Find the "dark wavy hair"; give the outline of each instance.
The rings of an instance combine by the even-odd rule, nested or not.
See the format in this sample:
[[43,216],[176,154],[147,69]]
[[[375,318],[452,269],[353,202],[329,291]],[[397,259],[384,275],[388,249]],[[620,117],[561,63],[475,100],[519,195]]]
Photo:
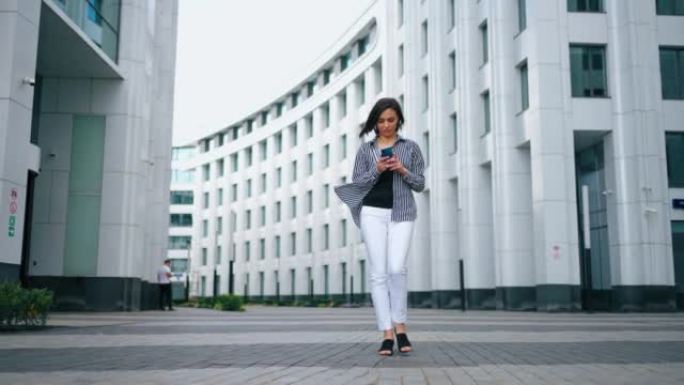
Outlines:
[[360,138],[372,131],[376,131],[377,134],[376,128],[379,117],[386,109],[391,109],[395,111],[398,117],[397,126],[397,131],[400,130],[404,123],[404,118],[401,106],[397,100],[393,98],[380,98],[375,104],[371,110],[365,123],[359,135]]

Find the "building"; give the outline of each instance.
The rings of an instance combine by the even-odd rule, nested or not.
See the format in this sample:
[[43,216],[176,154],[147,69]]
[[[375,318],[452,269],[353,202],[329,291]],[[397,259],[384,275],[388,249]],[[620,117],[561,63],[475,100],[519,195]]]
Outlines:
[[3,2],[0,6],[0,108],[0,188],[2,195],[0,250],[0,279],[19,280],[33,287],[47,287],[55,292],[57,309],[110,310],[133,310],[157,305],[156,272],[166,254],[168,204],[177,8],[177,1],[122,2],[117,0],[24,0]]
[[207,295],[216,270],[220,294],[227,291],[229,259],[234,261],[235,292],[256,299],[297,299],[314,297],[348,301],[350,292],[366,293],[364,247],[345,207],[334,196],[331,187],[348,179],[360,141],[357,134],[375,100],[385,95],[399,98],[408,121],[402,134],[420,143],[427,161],[427,191],[416,195],[419,212],[409,257],[409,300],[412,306],[449,308],[463,305],[475,309],[544,310],[610,309],[619,311],[675,309],[684,305],[684,91],[684,8],[679,0],[613,1],[552,0],[480,1],[430,0],[422,1],[376,0],[339,41],[312,66],[309,75],[267,106],[195,142],[200,152],[187,166],[197,171],[194,233],[191,269],[200,278],[195,295]]
[[172,166],[169,219],[168,250],[168,258],[171,260],[173,299],[186,299],[186,286],[189,279],[188,274],[193,231],[194,175],[193,170],[184,170],[184,163],[190,160],[195,155],[196,147],[192,146],[185,146],[181,147],[174,147],[172,151]]

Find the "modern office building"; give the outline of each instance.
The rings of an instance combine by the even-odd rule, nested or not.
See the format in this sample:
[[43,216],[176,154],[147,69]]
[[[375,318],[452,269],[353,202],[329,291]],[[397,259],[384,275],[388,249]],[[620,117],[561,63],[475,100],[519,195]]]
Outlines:
[[419,142],[427,162],[425,191],[416,195],[418,214],[409,257],[409,298],[412,306],[457,307],[463,303],[473,309],[552,310],[607,309],[620,311],[673,310],[684,304],[684,8],[681,0],[586,1],[582,0],[424,0],[377,0],[293,87],[267,105],[194,143],[200,151],[186,166],[196,171],[193,245],[191,251],[192,277],[198,277],[192,294],[208,295],[217,271],[219,293],[228,291],[228,261],[234,260],[235,292],[256,299],[317,297],[347,300],[350,292],[367,293],[365,251],[348,211],[333,194],[333,186],[348,181],[360,140],[357,134],[376,98],[394,96],[403,104],[407,121],[402,135]]
[[182,299],[186,298],[186,287],[189,278],[188,274],[193,231],[194,187],[193,181],[194,177],[194,170],[187,170],[184,164],[194,156],[196,150],[195,146],[173,147],[172,154],[172,166],[169,219],[168,248],[167,258],[171,260],[173,299]]
[[32,287],[48,287],[55,292],[57,309],[116,310],[140,309],[156,304],[156,271],[166,254],[168,231],[168,190],[170,174],[171,139],[177,10],[177,1],[61,0],[0,1],[0,168],[0,189],[2,196],[0,248],[0,279],[19,280]]

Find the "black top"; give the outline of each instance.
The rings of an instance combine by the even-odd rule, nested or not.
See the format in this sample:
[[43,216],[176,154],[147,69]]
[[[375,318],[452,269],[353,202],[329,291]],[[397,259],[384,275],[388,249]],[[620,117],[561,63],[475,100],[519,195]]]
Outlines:
[[362,205],[383,208],[393,208],[393,187],[392,183],[393,175],[393,171],[387,170],[380,174],[377,182],[364,198],[362,204]]

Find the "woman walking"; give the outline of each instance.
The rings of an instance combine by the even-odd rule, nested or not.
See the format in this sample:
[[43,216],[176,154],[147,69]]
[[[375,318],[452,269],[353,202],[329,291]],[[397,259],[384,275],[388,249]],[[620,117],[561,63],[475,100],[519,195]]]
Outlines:
[[406,333],[407,307],[406,260],[417,212],[412,191],[421,192],[424,188],[424,162],[419,146],[414,142],[398,135],[405,120],[400,105],[394,98],[383,98],[378,100],[370,112],[366,122],[360,133],[360,138],[374,131],[375,137],[369,142],[364,143],[358,148],[351,183],[334,188],[340,199],[349,206],[355,224],[360,227],[366,247],[369,264],[372,300],[379,330],[383,332],[383,339],[378,354],[392,356],[394,349],[394,339],[395,333],[399,352],[406,353],[413,350]]

